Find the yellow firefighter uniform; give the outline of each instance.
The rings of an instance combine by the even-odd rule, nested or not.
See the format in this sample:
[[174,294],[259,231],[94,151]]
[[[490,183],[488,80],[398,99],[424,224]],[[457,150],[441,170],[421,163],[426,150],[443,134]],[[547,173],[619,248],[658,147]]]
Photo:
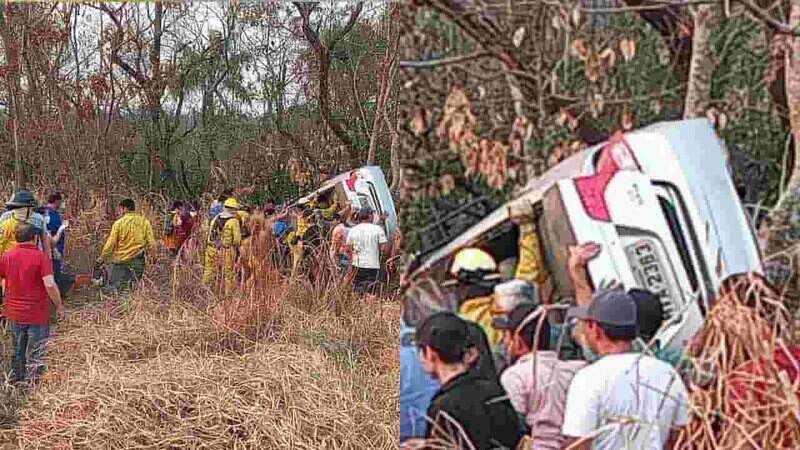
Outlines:
[[[218,277],[221,265],[223,275],[225,292],[228,293],[232,291],[235,285],[235,267],[240,245],[242,241],[242,226],[239,216],[235,213],[225,211],[212,220],[210,227],[205,253],[203,283],[208,286],[213,286]],[[226,201],[226,208],[230,203]]]

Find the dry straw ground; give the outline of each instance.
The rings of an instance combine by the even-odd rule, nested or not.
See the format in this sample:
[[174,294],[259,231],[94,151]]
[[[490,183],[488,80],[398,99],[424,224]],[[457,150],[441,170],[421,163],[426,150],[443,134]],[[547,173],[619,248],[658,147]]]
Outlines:
[[[399,365],[397,358],[398,303],[390,299],[367,301],[352,296],[321,258],[317,259],[315,282],[281,277],[268,263],[258,274],[253,289],[223,299],[200,287],[200,246],[191,242],[179,265],[163,257],[148,268],[148,278],[140,290],[120,297],[105,297],[95,293],[78,295],[69,302],[67,321],[57,326],[48,351],[48,373],[41,384],[27,391],[4,385],[0,390],[0,428],[9,447],[26,449],[205,448],[387,449],[397,447]],[[96,254],[102,213],[99,206],[84,212],[71,236],[70,254],[88,262]],[[8,368],[8,335],[1,334],[0,369]],[[260,251],[273,251],[267,244]]]

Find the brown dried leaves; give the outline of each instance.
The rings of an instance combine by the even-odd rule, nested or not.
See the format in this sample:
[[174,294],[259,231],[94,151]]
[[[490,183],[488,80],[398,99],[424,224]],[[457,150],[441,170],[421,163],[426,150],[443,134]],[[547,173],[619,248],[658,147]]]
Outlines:
[[587,42],[581,39],[576,39],[572,45],[572,53],[585,63],[585,75],[592,83],[596,82],[615,66],[616,62],[616,54],[612,48],[606,48],[602,50],[597,49],[591,42]]
[[[437,128],[437,136],[447,140],[449,149],[460,155],[467,177],[484,176],[489,186],[495,189],[501,189],[507,184],[509,164],[508,166],[509,145],[493,139],[481,138],[476,134],[476,120],[471,108],[471,104],[463,88],[455,85],[446,99],[443,116]],[[518,118],[513,127],[509,140],[511,144],[512,152],[516,155],[521,155],[524,150],[525,141],[530,138],[532,130],[531,125],[523,118]],[[451,186],[449,181],[441,183],[442,187]],[[449,192],[450,189],[441,189]]]
[[289,171],[290,179],[294,182],[301,187],[307,186],[311,180],[311,175],[308,171],[303,169],[301,162],[297,158],[293,157],[289,160]]

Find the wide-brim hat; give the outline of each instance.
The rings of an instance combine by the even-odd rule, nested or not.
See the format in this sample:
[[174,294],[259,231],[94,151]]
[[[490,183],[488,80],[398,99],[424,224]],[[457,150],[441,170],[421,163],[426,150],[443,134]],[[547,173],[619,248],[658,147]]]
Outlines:
[[10,200],[4,205],[9,208],[16,208],[25,207],[34,208],[38,206],[38,202],[34,196],[30,191],[25,190],[21,190],[14,193]]

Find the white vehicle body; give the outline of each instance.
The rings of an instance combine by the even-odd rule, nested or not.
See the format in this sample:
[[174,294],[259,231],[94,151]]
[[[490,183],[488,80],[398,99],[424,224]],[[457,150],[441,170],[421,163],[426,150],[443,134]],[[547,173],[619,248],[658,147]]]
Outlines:
[[562,300],[572,294],[571,285],[566,275],[567,247],[576,243],[595,242],[601,245],[602,251],[588,266],[589,275],[596,287],[604,280],[617,280],[627,288],[640,287],[661,295],[667,322],[656,338],[667,348],[681,350],[702,326],[705,313],[713,302],[722,282],[731,275],[753,272],[763,273],[762,260],[751,225],[736,194],[728,169],[724,146],[707,119],[660,123],[624,134],[624,143],[605,143],[585,150],[563,161],[532,182],[511,202],[495,211],[448,244],[416,262],[407,277],[414,286],[442,280],[453,255],[461,248],[484,243],[492,230],[509,225],[509,205],[521,202],[544,211],[538,227],[548,269],[553,275]]
[[308,202],[315,195],[321,198],[335,194],[341,205],[344,201],[355,209],[370,207],[377,215],[386,214],[386,231],[390,238],[394,236],[397,225],[397,216],[392,196],[381,168],[377,166],[366,166],[343,173],[323,182],[319,188],[298,200],[297,203]]

